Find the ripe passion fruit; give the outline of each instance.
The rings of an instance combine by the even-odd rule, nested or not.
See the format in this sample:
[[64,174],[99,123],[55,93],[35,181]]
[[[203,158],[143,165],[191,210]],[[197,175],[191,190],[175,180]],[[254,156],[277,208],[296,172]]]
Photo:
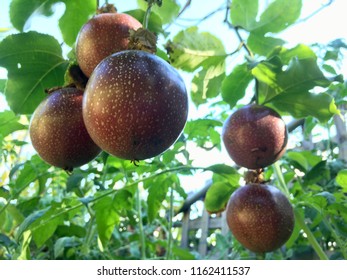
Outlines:
[[248,105],[239,109],[228,118],[223,126],[222,137],[226,150],[232,159],[237,165],[251,169],[259,169],[270,165],[279,159],[285,153],[288,137],[286,126],[279,114],[272,109],[261,105]]
[[188,110],[188,98],[184,82],[176,70],[169,64],[157,56],[147,52],[135,50],[129,50],[116,53],[103,60],[95,69],[87,84],[83,101],[83,117],[87,130],[97,145],[107,152],[117,157],[134,161],[146,159],[159,155],[171,146],[177,139],[181,133],[187,120]]
[[83,91],[73,88],[62,88],[54,91],[47,96],[39,105],[32,116],[29,128],[29,132],[32,144],[34,148],[43,160],[52,165],[70,171],[74,168],[87,163],[93,159],[101,152],[100,148],[96,145],[90,137],[83,122],[82,111],[82,103]]
[[226,209],[228,226],[234,236],[243,246],[256,253],[263,253],[275,250],[282,246],[290,237],[293,231],[294,225],[294,214],[292,206],[284,194],[274,187],[270,185],[260,184],[249,184],[236,190],[231,196]]

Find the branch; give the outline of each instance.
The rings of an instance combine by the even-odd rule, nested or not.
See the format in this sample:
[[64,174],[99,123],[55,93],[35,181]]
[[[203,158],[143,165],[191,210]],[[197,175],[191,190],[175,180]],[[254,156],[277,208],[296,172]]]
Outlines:
[[192,0],[187,0],[186,4],[184,6],[177,16],[177,18],[179,18],[191,4]]
[[328,3],[324,4],[319,8],[315,11],[306,17],[297,21],[295,24],[301,23],[306,21],[308,20],[326,8],[332,4],[335,0],[329,0]]
[[194,19],[182,18],[179,20],[186,21],[191,21],[196,22],[193,24],[197,25],[199,24],[210,17],[219,12],[225,9],[225,5],[223,5],[221,6],[215,10],[209,13],[203,17],[199,19]]

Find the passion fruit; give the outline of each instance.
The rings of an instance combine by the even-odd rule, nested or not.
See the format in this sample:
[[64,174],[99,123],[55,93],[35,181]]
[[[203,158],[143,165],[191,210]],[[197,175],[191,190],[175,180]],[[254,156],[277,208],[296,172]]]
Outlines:
[[90,137],[83,122],[82,111],[82,103],[83,91],[73,88],[61,88],[50,93],[39,105],[36,109],[31,119],[29,130],[32,145],[42,159],[52,165],[70,171],[74,168],[87,163],[93,159],[101,152],[100,148],[96,145]]
[[239,109],[230,116],[223,125],[222,138],[226,149],[231,158],[237,165],[251,169],[259,169],[270,165],[279,159],[285,153],[288,137],[286,126],[279,114],[272,109],[261,105],[248,105]]
[[103,13],[98,15],[97,15],[91,19],[84,25],[82,27],[78,35],[76,45],[76,53],[77,61],[84,74],[89,77],[95,68],[103,59],[112,54],[120,51],[128,49],[130,30],[136,30],[143,26],[141,24],[137,19],[129,15],[121,13]]
[[236,190],[231,196],[226,209],[227,222],[230,229],[235,238],[245,247],[250,250],[257,253],[263,253],[273,251],[282,246],[290,237],[293,231],[294,225],[294,214],[293,209],[289,201],[283,193],[276,188],[270,185],[260,184],[249,184]]
[[155,55],[147,52],[135,50],[129,50],[116,53],[106,58],[96,67],[87,84],[83,100],[83,116],[86,127],[93,140],[105,151],[117,157],[134,161],[146,159],[159,155],[171,146],[177,139],[181,133],[187,120],[188,110],[188,98],[184,82],[177,71],[167,62]]

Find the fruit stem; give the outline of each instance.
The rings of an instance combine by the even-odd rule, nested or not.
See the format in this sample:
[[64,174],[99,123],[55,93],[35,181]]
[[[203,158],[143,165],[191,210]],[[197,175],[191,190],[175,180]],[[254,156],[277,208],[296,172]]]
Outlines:
[[137,214],[139,222],[138,220],[138,222],[140,239],[141,253],[141,259],[146,259],[146,252],[145,241],[145,237],[143,225],[142,214],[142,209],[140,191],[140,184],[138,184],[138,186],[136,194],[137,213]]
[[174,190],[172,186],[170,189],[170,199],[169,204],[170,202],[169,209],[169,216],[168,233],[168,239],[166,255],[166,259],[168,260],[171,258],[172,244],[172,231],[173,221],[173,206],[174,202],[173,191]]
[[143,28],[146,29],[148,28],[148,25],[151,11],[153,4],[154,6],[155,1],[151,0],[153,1],[148,1],[148,3],[147,10],[146,10],[143,22]]
[[254,99],[255,97],[255,102],[258,106],[259,102],[259,83],[258,79],[255,78],[255,92]]
[[329,260],[328,256],[326,255],[321,246],[320,246],[312,232],[305,222],[298,209],[294,208],[294,213],[296,222],[298,223],[300,227],[305,233],[309,242],[321,260]]

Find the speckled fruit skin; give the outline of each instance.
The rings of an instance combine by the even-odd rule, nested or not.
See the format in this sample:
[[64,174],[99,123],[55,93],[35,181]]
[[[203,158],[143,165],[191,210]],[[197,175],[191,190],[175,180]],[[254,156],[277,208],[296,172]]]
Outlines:
[[279,159],[285,153],[288,136],[286,126],[278,113],[267,107],[260,105],[248,105],[239,109],[227,119],[223,126],[222,137],[225,147],[231,158],[237,165],[251,169],[259,169],[270,165]]
[[102,151],[91,139],[84,125],[82,114],[82,104],[83,92],[75,88],[61,88],[49,94],[39,105],[32,116],[29,128],[29,132],[32,144],[34,148],[42,159],[48,163],[54,166],[69,170],[87,163],[96,157]]
[[89,77],[95,68],[103,59],[112,54],[127,49],[129,41],[129,30],[136,30],[142,26],[141,23],[131,16],[126,14],[118,13],[105,13],[97,15],[88,21],[81,29],[78,35],[76,45],[76,53],[77,61],[84,74]]
[[292,207],[287,198],[276,188],[270,185],[258,184],[250,184],[236,190],[231,196],[226,209],[227,222],[230,229],[235,238],[245,247],[254,252],[259,253],[269,252],[277,249],[285,243],[290,237],[293,231],[294,225],[294,215]]
[[176,70],[164,60],[150,53],[135,50],[120,52],[108,57],[99,64],[88,81],[83,101],[83,116],[88,131],[94,141],[105,151],[117,157],[134,161],[151,158],[160,154],[170,147],[177,139],[181,133],[187,120],[188,110],[188,98],[184,82]]

